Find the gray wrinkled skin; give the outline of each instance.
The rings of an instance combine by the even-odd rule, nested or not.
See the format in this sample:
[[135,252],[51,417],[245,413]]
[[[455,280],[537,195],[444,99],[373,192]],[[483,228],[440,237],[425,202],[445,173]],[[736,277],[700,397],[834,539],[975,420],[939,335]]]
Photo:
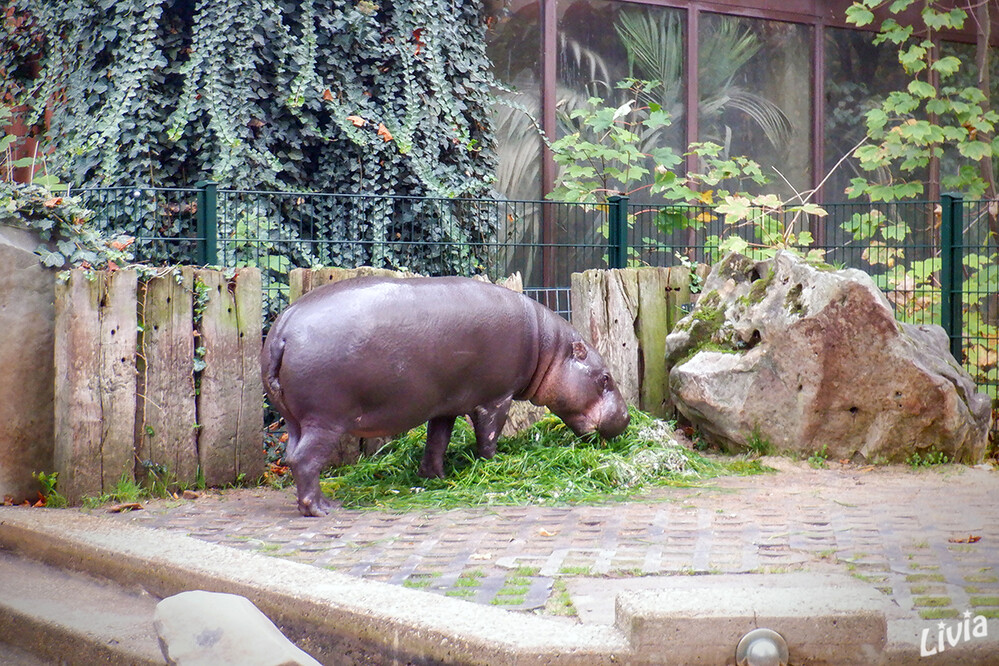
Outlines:
[[345,435],[372,437],[395,435],[427,421],[427,442],[419,473],[425,477],[444,477],[443,459],[455,418],[466,414],[473,420],[479,457],[492,458],[512,400],[527,400],[547,407],[579,435],[595,431],[610,439],[622,433],[629,421],[627,407],[598,353],[584,342],[569,324],[539,303],[505,288],[464,278],[424,278],[402,279],[364,277],[323,286],[303,296],[280,315],[264,343],[261,358],[263,383],[273,404],[286,420],[289,437],[285,457],[297,484],[299,510],[306,516],[326,516],[331,506],[319,487],[319,471],[337,459],[339,440]]

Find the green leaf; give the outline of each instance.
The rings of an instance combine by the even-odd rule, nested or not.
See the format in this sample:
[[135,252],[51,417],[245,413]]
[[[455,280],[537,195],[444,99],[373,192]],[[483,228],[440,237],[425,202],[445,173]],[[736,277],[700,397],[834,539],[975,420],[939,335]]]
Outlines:
[[882,131],[888,120],[887,114],[880,108],[869,109],[866,115],[867,126],[869,135],[879,137],[882,135]]
[[883,219],[883,214],[875,209],[867,213],[857,213],[851,216],[851,218],[843,222],[841,226],[846,232],[852,233],[855,240],[864,240],[872,238],[876,232]]
[[825,209],[818,205],[813,203],[806,203],[797,208],[807,214],[821,217],[825,217],[829,214]]
[[885,226],[881,228],[881,235],[887,240],[895,240],[900,241],[905,239],[909,233],[909,226],[903,221],[899,221],[894,224]]
[[669,113],[663,110],[654,110],[650,112],[648,119],[642,121],[642,125],[643,125],[651,129],[656,129],[662,127],[671,125],[671,117]]
[[854,24],[860,27],[868,25],[874,20],[874,14],[866,7],[857,3],[855,3],[846,9],[846,22]]
[[717,212],[725,215],[725,220],[726,224],[733,224],[747,218],[754,209],[750,200],[741,196],[728,196],[723,203],[718,204],[716,207]]
[[958,144],[958,149],[961,155],[975,161],[978,161],[987,157],[991,157],[993,153],[991,145],[987,143],[979,141],[964,143]]
[[728,235],[719,245],[719,250],[723,253],[735,252],[743,255],[750,246],[746,240],[736,235]]
[[912,73],[921,71],[926,68],[927,64],[923,59],[926,55],[927,49],[923,46],[919,44],[913,44],[907,49],[899,51],[898,60],[905,67],[906,71]]
[[960,59],[954,56],[946,56],[932,63],[931,69],[938,72],[943,76],[949,76],[954,74],[960,69],[961,65]]
[[936,96],[936,89],[929,83],[917,80],[913,80],[908,84],[907,89],[913,96],[924,98],[931,98]]

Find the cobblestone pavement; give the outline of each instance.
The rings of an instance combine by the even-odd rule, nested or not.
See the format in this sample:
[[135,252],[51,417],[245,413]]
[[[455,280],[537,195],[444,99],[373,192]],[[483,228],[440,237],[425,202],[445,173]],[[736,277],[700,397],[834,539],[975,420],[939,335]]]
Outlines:
[[895,601],[900,616],[926,620],[957,617],[966,610],[995,619],[999,615],[999,471],[951,466],[919,470],[898,467],[864,468],[833,463],[826,470],[783,459],[767,459],[781,471],[773,475],[716,479],[703,487],[659,490],[638,500],[600,505],[499,507],[407,513],[339,509],[323,519],[303,518],[297,514],[293,490],[247,489],[210,492],[193,501],[152,501],[141,511],[111,515],[111,519],[180,532],[210,542],[261,552],[366,578],[518,610],[570,614],[575,613],[563,590],[586,591],[588,580],[605,590],[609,580],[652,575],[806,571],[847,572],[872,584]]

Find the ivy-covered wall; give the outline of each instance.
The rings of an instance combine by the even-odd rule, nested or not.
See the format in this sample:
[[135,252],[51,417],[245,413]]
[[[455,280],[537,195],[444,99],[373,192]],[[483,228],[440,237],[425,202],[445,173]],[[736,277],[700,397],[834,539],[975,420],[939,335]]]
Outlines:
[[[492,132],[488,119],[489,66],[484,43],[485,22],[480,3],[447,0],[8,0],[0,39],[0,92],[4,104],[26,103],[25,118],[42,137],[47,169],[75,187],[111,185],[178,187],[209,178],[229,188],[452,197],[485,196],[490,190],[494,169]],[[436,234],[442,240],[468,241],[491,234],[491,221],[465,217],[445,228],[419,228],[423,203],[363,211],[311,210],[315,236],[378,239],[397,234],[401,218],[417,224],[407,234]]]

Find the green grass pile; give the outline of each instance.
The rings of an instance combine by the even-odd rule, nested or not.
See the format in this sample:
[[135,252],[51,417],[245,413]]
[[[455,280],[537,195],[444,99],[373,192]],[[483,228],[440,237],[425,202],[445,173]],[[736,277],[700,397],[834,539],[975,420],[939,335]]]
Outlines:
[[717,476],[757,474],[768,470],[756,461],[743,458],[707,458],[674,442],[672,425],[633,409],[629,428],[620,436],[610,441],[596,437],[578,438],[556,417],[550,415],[514,437],[500,439],[496,457],[487,461],[475,457],[474,433],[464,419],[458,419],[445,458],[446,479],[422,479],[416,472],[423,454],[426,432],[423,426],[390,441],[378,454],[327,472],[322,481],[323,490],[349,508],[378,507],[402,510],[414,508],[447,508],[461,506],[574,503],[623,499],[654,486],[689,486]]

